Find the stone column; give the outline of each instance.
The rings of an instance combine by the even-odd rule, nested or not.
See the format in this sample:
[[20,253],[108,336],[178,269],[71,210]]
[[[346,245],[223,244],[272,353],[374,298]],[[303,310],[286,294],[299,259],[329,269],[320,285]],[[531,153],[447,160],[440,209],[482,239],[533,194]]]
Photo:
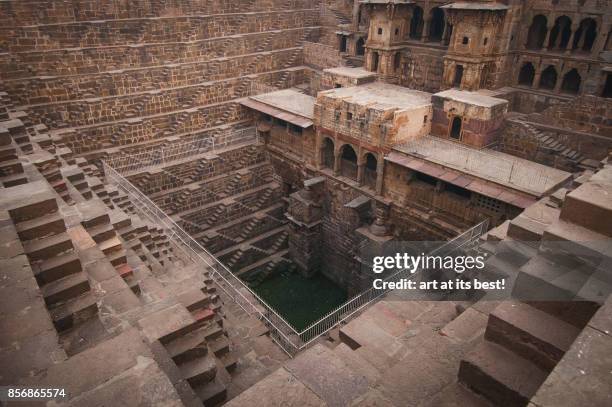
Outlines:
[[358,163],[357,181],[360,187],[364,185],[364,178],[365,172],[364,174],[365,167],[365,163],[361,162],[362,163]]
[[352,15],[352,30],[356,32],[357,31],[359,31],[359,20],[360,4],[359,0],[354,0],[353,4]]
[[383,205],[377,201],[375,211],[375,219],[370,227],[370,231],[373,235],[378,236],[385,236],[389,233],[387,225],[388,214],[389,208]]
[[557,81],[554,88],[554,93],[560,93],[561,86],[563,81],[563,76],[564,78],[565,73],[562,72],[561,71],[557,77]]
[[448,21],[445,20],[445,23],[443,33],[441,38],[440,45],[444,46],[446,43],[446,37],[448,34]]
[[569,39],[568,44],[566,48],[566,54],[570,54],[572,51],[573,44],[576,32],[578,29],[578,27],[574,26],[572,26],[571,29],[571,34]]
[[338,176],[340,173],[340,167],[341,161],[340,152],[339,150],[334,152],[334,166],[333,171],[334,175]]
[[534,78],[532,85],[532,88],[536,89],[539,88],[541,77],[542,71],[542,67],[540,63],[537,68],[535,73]]
[[423,28],[421,40],[423,42],[427,42],[429,38],[429,28],[430,20],[424,18],[423,21]]
[[547,33],[544,40],[542,48],[543,51],[546,51],[548,48],[548,44],[550,40],[550,37],[552,29],[547,27]]
[[598,31],[598,35],[593,45],[592,51],[592,55],[596,58],[598,54],[604,50],[605,44],[610,30],[610,26],[609,25],[605,27],[603,27]]
[[376,190],[376,194],[378,195],[382,195],[383,186],[383,182],[384,160],[384,154],[382,153],[381,152],[377,158],[377,169]]

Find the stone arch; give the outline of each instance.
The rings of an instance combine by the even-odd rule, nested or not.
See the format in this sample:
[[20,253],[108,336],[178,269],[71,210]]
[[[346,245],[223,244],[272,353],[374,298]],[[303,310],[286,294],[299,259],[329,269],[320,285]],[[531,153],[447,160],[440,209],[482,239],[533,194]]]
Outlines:
[[353,146],[349,144],[344,144],[340,149],[340,171],[341,175],[354,180],[357,180],[358,172],[357,154]]
[[528,33],[526,45],[527,49],[540,49],[543,47],[544,43],[547,33],[547,19],[544,15],[538,14],[533,19],[530,27]]
[[597,24],[595,20],[591,18],[584,18],[580,23],[579,27],[575,33],[574,40],[572,46],[572,50],[586,51],[590,51],[593,46],[597,36]]
[[374,189],[376,188],[378,160],[374,154],[370,152],[367,152],[364,157],[365,161],[364,168],[364,179],[363,181],[365,185]]
[[430,15],[429,34],[429,40],[434,41],[441,41],[444,34],[445,22],[445,15],[443,10],[438,7],[434,7],[431,11]]
[[451,125],[449,129],[449,137],[453,139],[460,140],[461,138],[462,129],[463,121],[462,123],[462,118],[458,116],[455,116],[451,122]]
[[518,85],[530,86],[529,87],[533,86],[533,82],[535,77],[535,68],[531,62],[526,62],[521,68],[518,79]]
[[363,37],[362,37],[358,39],[356,45],[356,55],[361,56],[365,55],[365,41]]
[[565,93],[576,94],[579,92],[581,83],[581,77],[576,68],[573,68],[564,75],[563,80],[561,86],[561,92]]
[[557,81],[558,74],[554,66],[551,65],[542,71],[539,88],[551,90],[555,88]]
[[571,32],[572,20],[567,16],[564,15],[557,18],[553,27],[551,30],[548,48],[552,50],[557,49],[561,50],[566,49],[569,43],[571,36]]
[[321,151],[321,163],[324,168],[334,169],[335,156],[334,153],[334,143],[331,138],[325,137],[323,140]]
[[410,24],[410,28],[409,37],[413,39],[421,39],[423,34],[424,18],[423,20],[424,13],[422,8],[418,6],[414,7],[412,16]]

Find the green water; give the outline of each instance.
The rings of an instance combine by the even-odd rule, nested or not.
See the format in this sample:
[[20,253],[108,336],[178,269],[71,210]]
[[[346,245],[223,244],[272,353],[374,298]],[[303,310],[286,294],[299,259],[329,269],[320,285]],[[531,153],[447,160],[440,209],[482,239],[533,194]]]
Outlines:
[[308,279],[299,273],[281,272],[268,279],[253,289],[257,294],[280,313],[283,318],[292,324],[299,332],[325,314],[343,303],[347,300],[346,293],[323,275],[318,274]]

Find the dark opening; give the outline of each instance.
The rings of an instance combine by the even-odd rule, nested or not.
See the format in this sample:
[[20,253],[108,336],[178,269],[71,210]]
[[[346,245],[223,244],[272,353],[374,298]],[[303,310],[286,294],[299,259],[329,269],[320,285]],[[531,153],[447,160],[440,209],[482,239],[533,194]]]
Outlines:
[[340,173],[344,176],[352,179],[357,181],[357,173],[358,169],[357,164],[357,156],[353,148],[349,145],[342,146]]
[[361,56],[363,56],[365,53],[365,42],[363,38],[359,38],[359,39],[356,44],[356,55]]
[[397,71],[399,70],[401,63],[401,55],[400,53],[396,53],[394,56],[394,70]]
[[471,195],[470,191],[452,184],[445,183],[445,185],[444,189],[447,191],[459,196],[463,198],[470,199]]
[[347,37],[345,36],[340,36],[340,52],[346,52],[347,50]]
[[422,182],[426,183],[435,187],[437,184],[438,180],[435,178],[426,174],[419,172],[415,172],[415,175],[416,179]]
[[445,19],[443,10],[437,7],[432,9],[431,16],[430,28],[429,33],[429,39],[433,41],[438,41],[442,40],[442,36],[444,33]]
[[383,30],[382,28],[378,28],[378,35],[382,35],[383,34]]
[[527,41],[526,46],[529,49],[542,49],[546,36],[547,32],[547,20],[545,16],[541,15],[536,15],[533,19],[531,25],[529,29]]
[[461,138],[462,120],[460,117],[454,117],[452,123],[450,132],[450,136],[451,138],[459,140]]
[[323,143],[322,158],[322,163],[323,167],[333,169],[334,167],[334,144],[332,140],[328,138],[325,138]]
[[414,8],[412,17],[410,25],[410,32],[409,36],[413,39],[419,39],[422,37],[423,25],[424,22],[423,17],[423,8],[416,6]]
[[342,85],[338,83],[335,83],[334,87],[337,88],[342,88]]
[[529,87],[533,86],[533,83],[535,75],[535,69],[531,62],[526,62],[523,66],[520,71],[518,81],[519,85],[529,86]]
[[581,21],[580,25],[575,35],[573,44],[572,49],[576,50],[589,51],[591,50],[596,38],[597,34],[597,23],[592,18],[588,18]]
[[606,76],[606,79],[604,87],[602,93],[602,97],[608,98],[612,98],[612,74],[609,72]]
[[377,170],[377,160],[375,156],[370,153],[366,153],[366,162],[364,174],[364,184],[372,188],[376,188]]
[[576,69],[572,69],[564,75],[563,80],[561,87],[561,91],[564,93],[576,94],[579,92],[581,81],[581,77]]
[[293,124],[289,124],[289,129],[290,133],[295,134],[293,135],[301,136],[303,132],[303,128],[299,126]]
[[469,42],[469,37],[463,37],[462,42],[462,44],[467,45]]
[[454,86],[458,87],[461,85],[463,74],[463,66],[461,65],[457,65],[455,69],[455,74],[453,84]]
[[570,39],[571,35],[571,19],[566,16],[562,16],[557,18],[553,27],[551,31],[549,43],[548,48],[552,50],[562,50],[566,49]]
[[557,81],[557,72],[555,68],[551,65],[546,68],[542,73],[539,87],[543,89],[547,89],[552,90],[554,89]]
[[377,72],[378,70],[379,58],[378,53],[374,52],[372,56],[372,71]]

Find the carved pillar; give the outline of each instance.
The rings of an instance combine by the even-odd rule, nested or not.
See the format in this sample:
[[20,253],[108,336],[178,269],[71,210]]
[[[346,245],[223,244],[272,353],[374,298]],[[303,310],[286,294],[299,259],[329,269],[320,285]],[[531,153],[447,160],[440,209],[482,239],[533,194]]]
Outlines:
[[444,46],[447,42],[448,28],[448,21],[445,21],[443,33],[441,38],[440,45]]
[[377,201],[375,211],[375,219],[370,227],[370,231],[373,235],[378,236],[384,236],[388,235],[389,231],[387,226],[387,222],[389,213],[389,208]]
[[554,92],[555,93],[560,93],[560,91],[565,73],[564,73],[561,71],[558,76],[557,78],[557,82],[555,83]]
[[535,89],[539,88],[540,84],[541,77],[542,71],[542,67],[540,63],[537,68],[534,76],[534,80],[532,86],[532,88],[536,88]]

